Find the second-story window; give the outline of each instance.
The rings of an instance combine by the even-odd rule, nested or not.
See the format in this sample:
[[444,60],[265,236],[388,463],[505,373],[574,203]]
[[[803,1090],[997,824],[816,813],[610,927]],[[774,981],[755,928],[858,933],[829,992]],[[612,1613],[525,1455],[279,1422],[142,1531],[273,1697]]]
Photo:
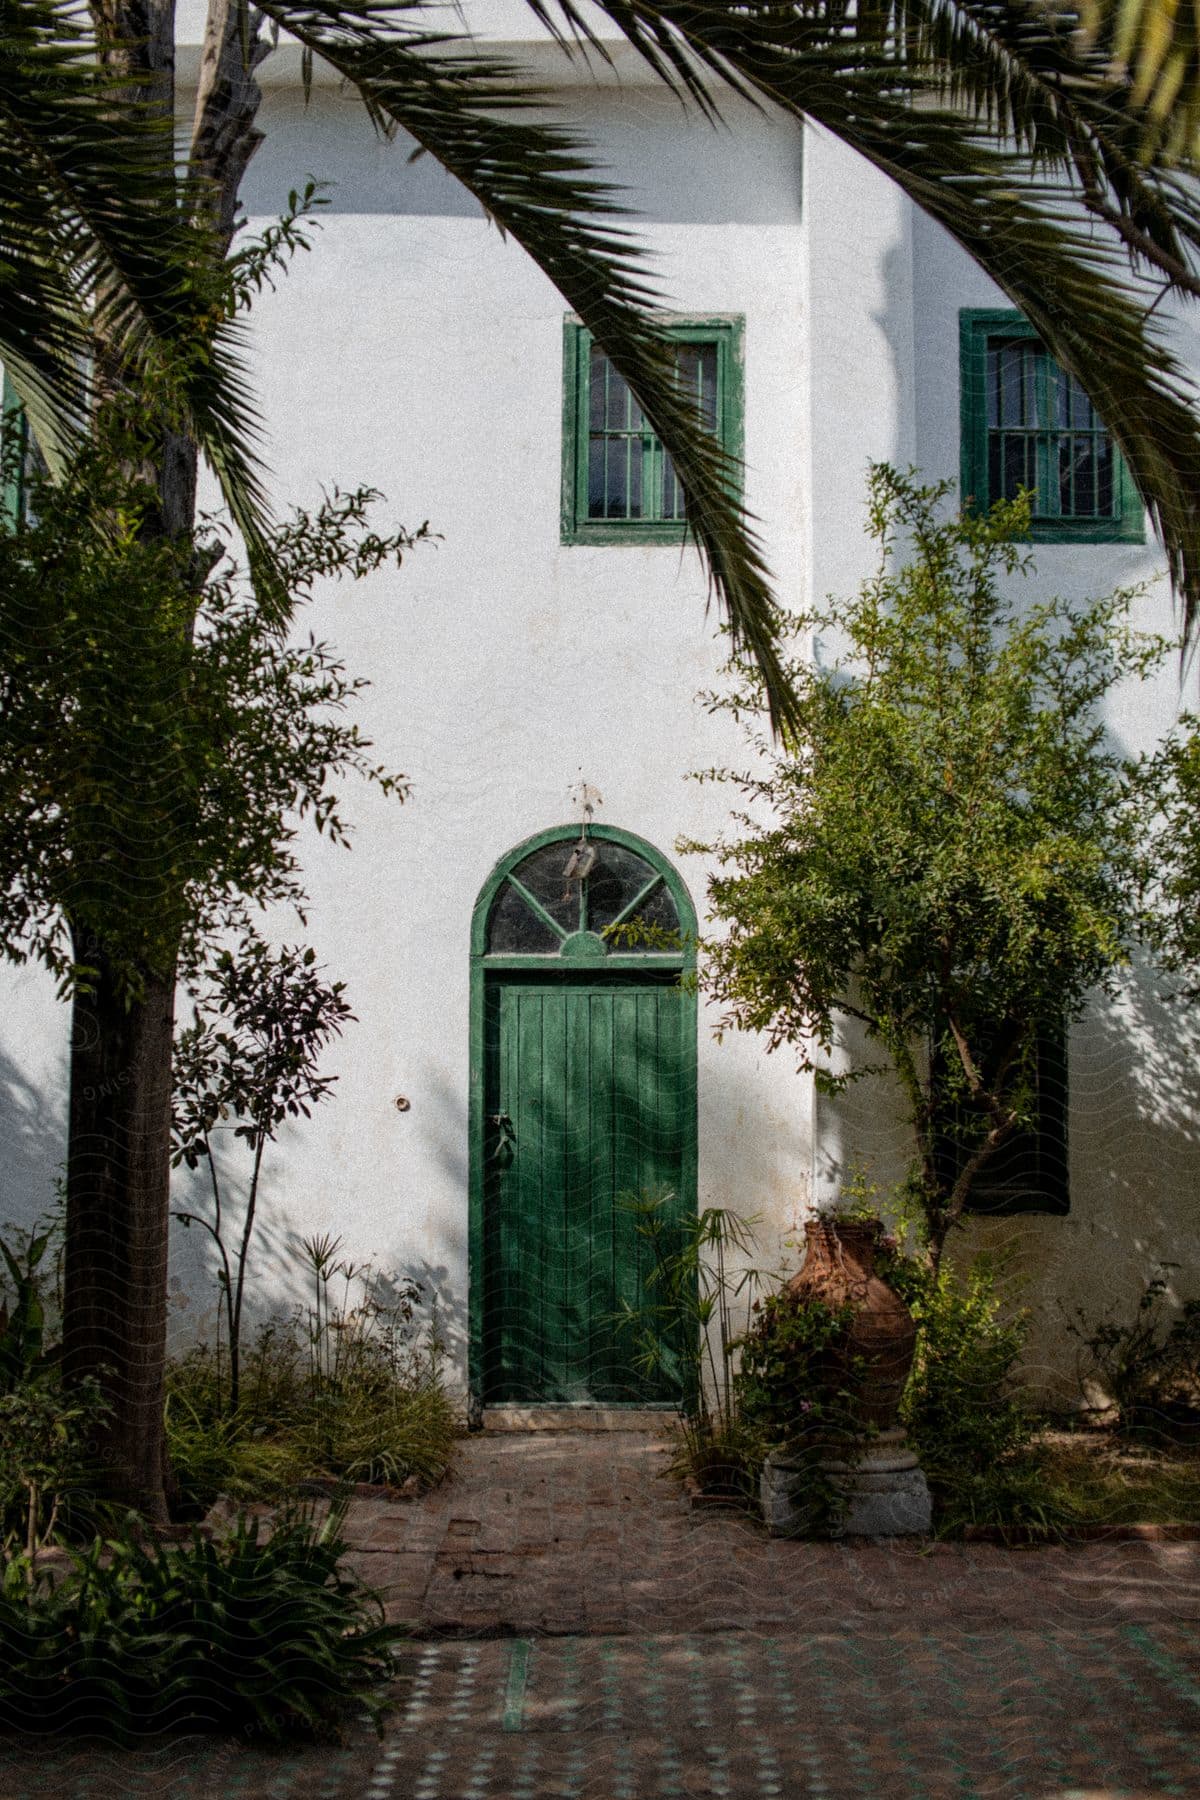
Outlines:
[[[679,542],[686,530],[685,498],[671,462],[628,385],[584,326],[569,320],[566,325],[562,541],[567,542]],[[742,449],[741,416],[740,321],[726,318],[668,322],[678,383],[695,406],[700,423],[736,458]]]

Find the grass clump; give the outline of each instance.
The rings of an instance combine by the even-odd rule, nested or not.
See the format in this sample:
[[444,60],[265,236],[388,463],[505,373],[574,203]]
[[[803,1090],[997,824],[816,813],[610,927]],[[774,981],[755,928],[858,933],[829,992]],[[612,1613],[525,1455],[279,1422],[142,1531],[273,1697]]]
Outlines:
[[169,1452],[182,1512],[198,1517],[222,1494],[236,1501],[272,1497],[305,1480],[434,1485],[448,1470],[461,1423],[441,1377],[441,1347],[435,1322],[420,1324],[421,1286],[345,1260],[336,1238],[310,1239],[302,1249],[311,1280],[310,1301],[261,1325],[243,1356],[236,1409],[219,1349],[199,1345],[172,1365],[168,1378],[167,1423]]
[[1045,1475],[1052,1488],[1071,1508],[1079,1524],[1093,1527],[1139,1524],[1200,1525],[1200,1446],[1131,1442],[1118,1431],[1094,1428],[1080,1431],[1044,1433],[1038,1442]]

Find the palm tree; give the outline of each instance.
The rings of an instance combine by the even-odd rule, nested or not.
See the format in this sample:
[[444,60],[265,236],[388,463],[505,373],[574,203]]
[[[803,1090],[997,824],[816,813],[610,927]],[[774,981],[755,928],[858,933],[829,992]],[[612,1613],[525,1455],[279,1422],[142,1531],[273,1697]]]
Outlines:
[[[1200,209],[1186,176],[1146,134],[1146,110],[1128,85],[1114,80],[1102,45],[1081,46],[1074,17],[1031,0],[1004,5],[968,0],[813,0],[787,5],[740,0],[599,0],[602,8],[664,81],[713,115],[729,89],[823,126],[885,173],[953,235],[1022,310],[1107,419],[1161,530],[1189,622],[1200,605],[1200,439],[1187,385],[1124,261],[1167,291],[1195,295]],[[432,28],[420,0],[257,0],[210,0],[188,168],[178,211],[199,236],[209,267],[229,254],[240,182],[259,141],[257,67],[269,50],[263,28],[283,31],[354,84],[381,130],[402,129],[461,181],[554,282],[634,389],[674,460],[688,497],[690,519],[735,634],[761,661],[778,723],[786,723],[789,698],[776,661],[773,609],[760,553],[731,499],[720,451],[696,429],[645,307],[654,300],[611,193],[591,175],[583,148],[565,128],[531,119],[520,73],[466,40]],[[150,1513],[162,1511],[160,1412],[165,1296],[170,1052],[175,972],[172,959],[147,971],[133,1000],[93,943],[91,986],[75,992],[68,1172],[67,1364],[93,1368],[105,1341],[126,1346],[114,1393],[117,1486]],[[163,122],[174,115],[172,0],[93,0],[92,16],[103,66]],[[213,448],[200,427],[164,429],[158,473],[163,531],[190,532],[200,450],[230,479],[220,444],[246,449],[230,431]],[[573,0],[529,0],[571,53],[605,54]],[[118,1287],[98,1295],[87,1245],[114,1243]],[[100,317],[102,351],[134,381],[124,342]]]
[[229,320],[211,318],[216,291],[205,237],[181,208],[169,123],[127,88],[120,92],[97,62],[92,34],[65,0],[4,0],[0,34],[0,356],[47,463],[59,473],[87,424],[87,395],[83,372],[97,334],[132,377],[147,376],[172,393],[179,422],[221,474],[226,500],[251,544],[258,538],[265,502],[251,456],[256,426],[240,363],[236,329]]
[[[71,359],[86,335],[108,390],[168,395],[154,451],[137,459],[158,495],[142,529],[190,545],[200,456],[212,464],[254,553],[263,551],[248,416],[238,417],[218,384],[238,288],[229,268],[240,182],[259,141],[257,66],[269,49],[259,32],[271,15],[251,14],[244,0],[211,0],[186,174],[172,192],[174,97],[173,0],[94,0],[91,23],[101,74],[86,63],[67,15],[58,72],[70,105],[69,75],[120,117],[124,95],[137,166],[171,196],[158,215],[187,250],[186,275],[153,311],[151,294],[132,287],[137,234],[154,218],[148,185],[133,206],[109,208],[125,232],[120,263],[87,209],[94,196],[86,186],[55,187],[59,174],[103,164],[105,118],[78,105],[64,134],[53,110],[45,121],[44,189],[54,208],[39,239],[36,203],[13,215],[13,242],[24,231],[44,280],[28,306],[27,353],[14,364],[53,432],[74,424]],[[736,502],[726,460],[677,387],[669,350],[645,311],[654,296],[618,223],[619,207],[566,132],[522,117],[528,99],[510,73],[460,52],[448,54],[424,28],[395,34],[387,21],[345,22],[334,7],[321,15],[315,33],[348,67],[379,123],[421,122],[421,136],[551,275],[639,394],[688,494],[689,518],[737,641],[761,663],[779,722],[786,718],[787,694],[775,647],[775,612],[761,555]],[[152,1517],[164,1517],[162,1391],[165,1344],[171,1062],[180,931],[160,933],[137,968],[117,952],[121,930],[83,929],[66,897],[63,907],[74,955],[67,1170],[64,1365],[69,1378],[103,1371],[110,1407],[104,1458],[112,1493]],[[183,364],[146,357],[149,326],[160,315],[172,321]],[[287,597],[261,553],[256,568],[261,595],[285,620]],[[77,282],[71,256],[82,241],[95,261],[91,280]],[[119,867],[106,872],[111,905],[120,905]],[[15,86],[28,73],[16,46],[11,59]]]

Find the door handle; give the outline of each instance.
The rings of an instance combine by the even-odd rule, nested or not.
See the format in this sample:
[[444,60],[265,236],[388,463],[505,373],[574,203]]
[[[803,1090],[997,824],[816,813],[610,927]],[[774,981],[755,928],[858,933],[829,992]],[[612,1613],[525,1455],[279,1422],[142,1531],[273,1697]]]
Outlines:
[[516,1134],[510,1116],[503,1111],[489,1116],[489,1122],[496,1130],[496,1141],[488,1159],[506,1166],[512,1159],[516,1142]]

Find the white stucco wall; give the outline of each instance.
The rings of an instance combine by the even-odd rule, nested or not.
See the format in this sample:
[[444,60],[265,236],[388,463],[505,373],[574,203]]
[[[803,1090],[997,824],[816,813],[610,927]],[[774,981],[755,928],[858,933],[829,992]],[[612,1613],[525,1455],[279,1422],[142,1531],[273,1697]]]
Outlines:
[[[676,837],[711,835],[724,819],[723,796],[685,777],[737,751],[737,739],[696,702],[724,658],[698,557],[677,547],[563,547],[559,542],[563,301],[519,249],[503,241],[468,198],[427,161],[409,165],[407,145],[380,145],[356,103],[319,89],[307,111],[297,94],[269,86],[263,118],[268,137],[244,188],[252,228],[271,219],[307,172],[334,183],[316,248],[254,310],[255,379],[270,426],[277,501],[315,502],[324,483],[373,483],[388,494],[390,514],[442,534],[396,574],[323,596],[311,621],[373,685],[360,715],[382,761],[410,776],[413,794],[403,808],[363,792],[347,799],[359,831],[351,856],[313,839],[304,850],[313,904],[307,936],[331,971],[346,981],[359,1019],[330,1061],[341,1073],[336,1095],[271,1155],[256,1256],[261,1294],[294,1290],[291,1236],[337,1230],[349,1254],[421,1271],[439,1287],[443,1326],[460,1340],[467,1290],[468,929],[475,896],[498,857],[529,834],[574,817],[568,792],[582,773],[604,796],[599,816],[672,852]],[[643,182],[636,197],[668,307],[746,318],[747,492],[788,605],[801,601],[806,537],[806,370],[801,353],[805,291],[798,132],[743,110],[720,135],[649,90],[572,97],[576,112],[618,180]],[[716,1043],[700,1031],[700,1199],[762,1214],[761,1255],[773,1262],[807,1206],[811,1163],[810,1096],[788,1067],[745,1038]],[[6,1025],[15,1066],[37,1045],[38,1112],[61,1107],[65,1018],[47,1022],[44,983],[22,976]],[[703,902],[704,872],[693,859],[680,865],[698,904]],[[194,1234],[179,1241],[180,1270],[204,1248]],[[27,1205],[25,1178],[0,1215]],[[199,1294],[179,1324],[187,1330],[202,1304]]]

